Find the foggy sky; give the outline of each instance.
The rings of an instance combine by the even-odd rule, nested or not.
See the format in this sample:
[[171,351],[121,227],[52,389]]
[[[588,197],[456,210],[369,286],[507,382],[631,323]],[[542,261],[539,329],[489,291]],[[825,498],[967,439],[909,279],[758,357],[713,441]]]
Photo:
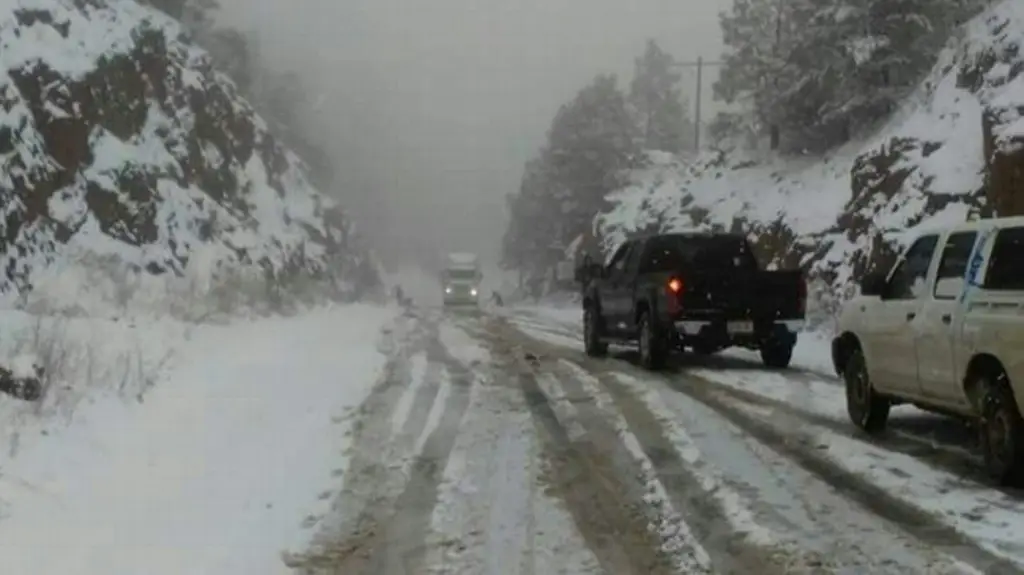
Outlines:
[[[721,50],[717,15],[731,0],[241,0],[223,0],[226,23],[259,31],[265,52],[281,67],[298,71],[312,87],[322,106],[311,122],[322,135],[341,175],[338,186],[361,225],[384,255],[414,257],[432,250],[474,251],[496,259],[505,225],[504,195],[517,189],[524,162],[538,150],[555,111],[597,73],[616,72],[623,87],[629,81],[633,60],[651,37],[679,59],[717,58]],[[705,111],[711,110],[710,81],[705,83]],[[693,94],[692,74],[684,77],[686,94]]]

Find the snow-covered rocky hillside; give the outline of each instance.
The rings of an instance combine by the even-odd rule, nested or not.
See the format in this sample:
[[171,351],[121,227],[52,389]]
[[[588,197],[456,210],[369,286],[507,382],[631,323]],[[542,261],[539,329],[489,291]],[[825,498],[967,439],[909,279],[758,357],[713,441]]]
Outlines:
[[0,0],[0,59],[6,74],[0,74],[0,159],[0,292],[40,298],[44,292],[71,305],[86,288],[123,305],[132,287],[176,277],[192,278],[194,289],[214,290],[218,281],[248,273],[264,289],[279,293],[297,286],[316,287],[318,295],[347,297],[378,283],[377,272],[340,207],[310,185],[300,160],[280,144],[227,78],[213,70],[208,54],[190,44],[175,21],[130,0]]
[[606,250],[631,233],[702,228],[750,231],[765,258],[781,266],[804,266],[823,282],[828,291],[848,294],[853,281],[875,266],[888,264],[896,248],[916,227],[996,212],[1007,215],[1024,213],[1024,196],[1011,191],[1024,188],[1024,43],[1024,1],[1005,0],[969,23],[942,55],[932,74],[892,120],[873,138],[850,145],[824,158],[785,160],[732,151],[715,151],[689,163],[663,155],[652,155],[650,166],[634,174],[633,185],[610,196],[613,207],[595,221]]

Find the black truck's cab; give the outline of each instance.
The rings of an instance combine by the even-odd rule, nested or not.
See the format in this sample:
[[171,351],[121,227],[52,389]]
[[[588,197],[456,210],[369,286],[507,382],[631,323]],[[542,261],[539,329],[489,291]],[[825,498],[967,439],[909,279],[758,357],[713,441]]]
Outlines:
[[615,253],[606,266],[586,263],[578,275],[583,287],[585,344],[588,355],[604,355],[609,342],[637,342],[643,365],[653,368],[662,363],[670,351],[687,347],[700,354],[710,354],[734,345],[760,350],[764,363],[771,367],[786,367],[790,362],[797,335],[803,324],[806,300],[806,285],[801,271],[765,271],[760,268],[746,239],[742,235],[689,233],[660,235],[627,241]]

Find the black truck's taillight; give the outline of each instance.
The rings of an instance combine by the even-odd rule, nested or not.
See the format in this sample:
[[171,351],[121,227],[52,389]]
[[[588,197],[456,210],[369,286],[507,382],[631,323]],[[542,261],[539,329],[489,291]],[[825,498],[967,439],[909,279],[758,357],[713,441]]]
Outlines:
[[682,279],[678,278],[671,278],[666,285],[666,291],[668,306],[667,311],[671,314],[677,313],[681,308],[683,291],[685,286]]

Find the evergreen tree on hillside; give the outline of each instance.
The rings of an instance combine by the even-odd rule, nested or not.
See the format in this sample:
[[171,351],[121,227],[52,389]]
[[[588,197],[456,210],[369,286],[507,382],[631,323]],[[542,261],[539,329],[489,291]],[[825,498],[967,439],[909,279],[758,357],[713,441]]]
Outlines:
[[842,40],[846,55],[845,98],[834,103],[832,107],[837,113],[851,115],[854,121],[871,122],[894,111],[900,101],[915,87],[934,64],[935,58],[971,3],[958,0],[843,0],[832,15],[836,36]]
[[549,130],[546,144],[537,158],[527,163],[518,194],[509,200],[510,221],[503,243],[503,260],[507,266],[517,267],[533,280],[544,279],[564,257],[564,250],[576,237],[591,230],[593,218],[606,207],[606,196],[624,185],[628,170],[636,165],[638,154],[636,146],[636,128],[614,76],[598,76],[593,82],[581,90],[574,99],[558,111]]
[[167,14],[182,23],[189,31],[196,33],[213,27],[213,21],[212,16],[213,12],[220,8],[218,0],[142,0],[142,4],[148,4]]
[[558,212],[551,210],[551,195],[548,188],[554,180],[546,171],[547,167],[542,159],[539,157],[526,162],[518,194],[507,197],[507,204],[509,215],[509,223],[503,238],[502,263],[504,268],[524,271],[528,276],[539,270],[543,270],[554,264],[550,248],[556,243]]
[[888,116],[929,70],[954,27],[978,10],[980,0],[734,0],[732,10],[721,17],[722,35],[727,48],[719,81],[715,84],[715,96],[729,103],[745,103],[771,139],[773,147],[792,152],[819,152],[847,141],[854,133]]
[[783,125],[788,121],[785,103],[787,96],[797,87],[811,84],[794,62],[798,36],[805,32],[813,16],[804,0],[787,1],[779,0],[734,0],[731,11],[720,14],[720,24],[726,49],[723,55],[719,78],[713,86],[715,97],[729,104],[740,104],[750,109],[761,130],[771,136],[773,148],[778,146]]
[[637,121],[644,148],[677,153],[683,150],[686,146],[688,136],[692,131],[692,125],[689,120],[679,86],[681,75],[675,68],[673,58],[662,50],[655,41],[649,40],[643,55],[635,60],[634,75],[630,88],[629,103],[637,117]]
[[542,157],[554,181],[548,191],[563,217],[564,231],[559,238],[566,244],[578,235],[589,229],[594,216],[605,207],[605,196],[625,184],[625,171],[634,166],[638,158],[635,143],[636,129],[614,75],[603,75],[597,77],[556,114],[548,135],[548,143]]

